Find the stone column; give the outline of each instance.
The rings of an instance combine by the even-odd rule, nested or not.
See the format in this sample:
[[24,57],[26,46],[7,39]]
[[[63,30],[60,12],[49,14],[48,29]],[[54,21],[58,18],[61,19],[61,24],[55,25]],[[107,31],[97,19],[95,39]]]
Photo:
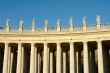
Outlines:
[[66,52],[64,50],[63,55],[63,73],[66,73]]
[[21,49],[22,45],[21,43],[18,43],[18,48],[17,61],[17,68],[16,73],[21,73],[21,69],[22,61],[22,47]]
[[9,48],[8,55],[8,73],[10,73],[11,61],[11,47],[9,46],[8,50]]
[[75,52],[74,45],[71,41],[70,44],[70,73],[76,73],[76,61],[75,60],[76,56]]
[[5,43],[5,47],[4,56],[3,69],[3,73],[8,73],[8,51],[9,53],[8,43]]
[[62,52],[61,48],[60,43],[57,43],[57,51],[56,64],[56,73],[62,73],[61,69],[62,70],[61,66],[62,68],[62,64],[61,61],[62,63],[61,59],[62,55],[61,57],[61,50]]
[[53,73],[53,52],[51,50],[50,55],[50,73]]
[[31,43],[31,51],[30,64],[30,73],[35,73],[35,46],[34,48],[35,44],[33,43]]
[[102,45],[101,41],[96,42],[98,43],[98,72],[100,73],[104,73],[104,69],[103,60],[103,54]]
[[84,54],[84,73],[89,73],[89,53],[88,49],[87,42],[83,42],[83,46]]
[[38,53],[38,70],[37,68],[38,72],[39,73],[40,73],[40,66],[41,64],[40,53]]
[[79,54],[78,53],[80,52],[76,52],[76,65],[77,71],[75,72],[79,73],[79,60],[78,62],[79,58],[78,56]]
[[37,73],[37,67],[38,63],[37,62],[37,47],[35,47],[35,73]]
[[21,73],[25,73],[26,72],[25,68],[25,64],[24,59],[25,59],[24,54],[24,46],[22,46],[22,50],[21,48],[22,52],[21,57],[22,55],[21,64]]
[[15,54],[11,53],[11,62],[10,73],[12,73],[12,72],[13,60],[14,55]]
[[44,49],[43,62],[43,73],[48,73],[49,72],[48,67],[49,67],[48,62],[48,52],[47,43],[44,43]]

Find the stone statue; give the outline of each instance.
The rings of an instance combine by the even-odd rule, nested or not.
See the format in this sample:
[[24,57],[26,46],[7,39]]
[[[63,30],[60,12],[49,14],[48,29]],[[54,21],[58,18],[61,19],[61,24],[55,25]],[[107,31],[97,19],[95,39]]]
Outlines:
[[23,28],[23,22],[24,21],[20,20],[20,28]]
[[99,14],[96,18],[97,24],[100,24],[100,17]]
[[60,27],[60,19],[58,19],[57,22],[57,27]]
[[83,25],[86,25],[86,17],[84,17],[83,20]]
[[36,25],[35,20],[36,19],[33,19],[32,22],[32,28],[35,28],[35,23]]
[[45,28],[48,28],[48,20],[46,18],[45,23]]
[[6,24],[6,28],[10,28],[10,21],[11,20],[7,19]]
[[73,21],[72,16],[69,21],[70,25],[71,27],[73,23]]

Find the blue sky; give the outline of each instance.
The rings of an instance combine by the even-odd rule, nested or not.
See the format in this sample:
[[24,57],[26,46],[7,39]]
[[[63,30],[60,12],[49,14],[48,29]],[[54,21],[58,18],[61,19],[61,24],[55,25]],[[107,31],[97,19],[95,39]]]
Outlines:
[[46,18],[48,19],[49,23],[49,27],[54,27],[56,26],[56,22],[58,18],[59,18],[61,22],[61,26],[69,26],[69,18],[72,17],[73,17],[73,25],[75,25],[77,26],[82,24],[82,19],[85,15],[86,16],[88,25],[89,24],[93,24],[96,23],[96,15],[98,15],[98,13],[101,17],[101,23],[110,22],[110,0],[0,0],[0,26],[5,27],[5,25],[6,19],[10,19],[11,23],[11,27],[18,27],[19,25],[19,21],[21,18],[24,22],[24,27],[31,27],[31,24],[33,17],[36,21],[36,27],[42,27],[44,26],[44,22]]

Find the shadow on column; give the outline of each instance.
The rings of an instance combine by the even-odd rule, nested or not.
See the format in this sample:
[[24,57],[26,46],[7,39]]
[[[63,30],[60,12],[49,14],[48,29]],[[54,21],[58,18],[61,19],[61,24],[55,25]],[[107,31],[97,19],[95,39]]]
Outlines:
[[48,44],[49,50],[49,73],[56,73],[56,44],[54,43],[50,43]]
[[5,44],[4,43],[0,43],[0,73],[2,73],[3,68],[3,64],[4,54],[4,50]]
[[31,44],[27,43],[23,43],[25,44],[22,44],[22,57],[23,63],[22,65],[23,71],[21,72],[25,73],[29,73],[30,69],[30,54],[31,48]]
[[70,65],[69,52],[70,47],[69,43],[68,43],[64,42],[66,43],[61,43],[62,53],[62,73],[70,73],[70,72],[69,65],[70,67],[69,63]]
[[37,73],[43,73],[43,50],[44,46],[43,43],[37,43],[36,46],[38,51],[37,60]]
[[98,73],[98,63],[97,50],[97,42],[93,41],[92,42],[88,42],[88,46],[89,54],[89,61],[90,73]]
[[76,73],[84,73],[83,66],[84,66],[83,63],[83,43],[81,42],[75,42],[74,45],[76,57]]
[[103,51],[103,55],[104,65],[104,73],[110,73],[110,41],[102,41],[102,45],[103,49],[102,47]]

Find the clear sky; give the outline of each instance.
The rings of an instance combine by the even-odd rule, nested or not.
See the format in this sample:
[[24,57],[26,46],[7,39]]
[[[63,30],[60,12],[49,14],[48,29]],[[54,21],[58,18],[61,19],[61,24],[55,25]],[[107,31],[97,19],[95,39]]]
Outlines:
[[31,24],[33,17],[36,21],[36,27],[42,27],[44,26],[44,22],[46,18],[48,19],[49,23],[49,27],[54,27],[56,26],[56,22],[58,18],[59,18],[61,22],[61,26],[69,26],[69,18],[72,17],[73,17],[74,21],[73,20],[74,24],[72,25],[81,25],[82,23],[82,19],[85,15],[86,16],[88,25],[89,24],[93,24],[96,23],[96,15],[98,15],[99,14],[101,18],[101,23],[110,22],[110,0],[0,0],[0,26],[5,27],[5,25],[6,19],[10,19],[11,23],[11,27],[18,27],[19,25],[19,21],[21,18],[24,22],[24,27],[31,27]]

